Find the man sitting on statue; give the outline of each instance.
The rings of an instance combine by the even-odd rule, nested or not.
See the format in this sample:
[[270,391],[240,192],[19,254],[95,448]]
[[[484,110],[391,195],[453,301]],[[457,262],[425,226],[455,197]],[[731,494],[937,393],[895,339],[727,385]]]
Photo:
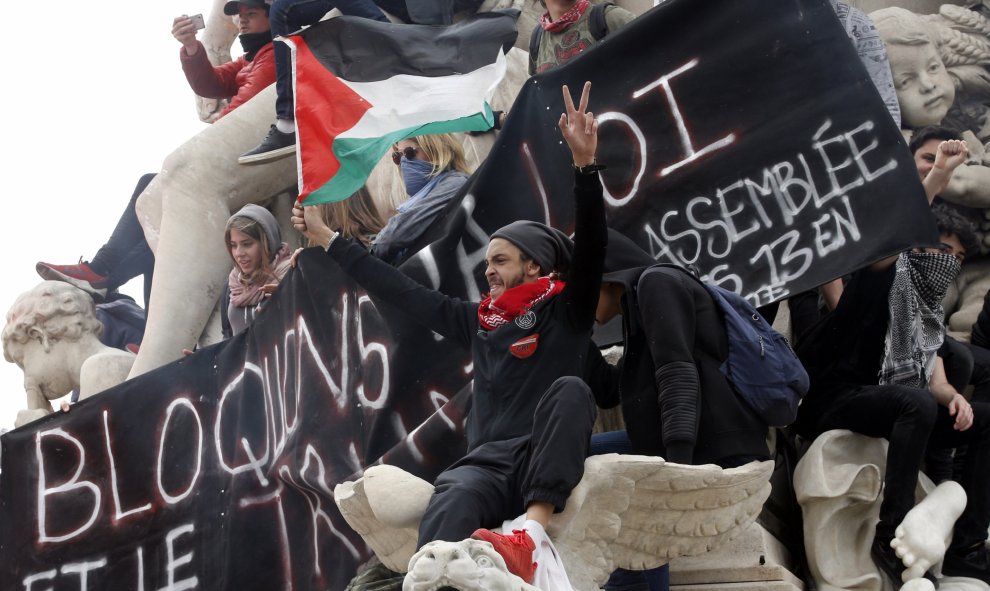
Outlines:
[[[586,83],[577,109],[566,86],[563,90],[566,110],[558,123],[572,154],[575,171],[575,230],[573,243],[559,230],[531,221],[516,221],[493,233],[486,254],[486,275],[491,291],[480,303],[466,303],[425,287],[376,258],[351,240],[342,239],[322,222],[315,207],[294,210],[293,224],[325,250],[368,293],[404,312],[427,328],[472,350],[474,377],[473,404],[466,423],[468,454],[437,477],[434,492],[419,529],[418,547],[437,540],[455,542],[471,537],[491,542],[514,574],[529,582],[535,575],[534,552],[545,536],[544,529],[553,513],[562,510],[572,489],[582,478],[596,407],[589,388],[581,379],[596,309],[607,237],[602,189],[595,160],[598,122],[586,111],[591,83]],[[526,527],[507,536],[479,528],[495,527],[525,511]]]
[[956,257],[940,248],[923,248],[890,257],[856,272],[845,287],[834,311],[813,329],[797,348],[811,378],[811,388],[801,405],[795,426],[801,435],[809,440],[828,430],[843,429],[888,440],[883,500],[871,552],[876,564],[899,588],[904,567],[891,545],[897,529],[915,502],[914,490],[926,448],[969,446],[961,482],[968,496],[967,507],[956,524],[954,536],[942,568],[943,575],[973,577],[990,583],[990,555],[985,546],[990,518],[990,403],[968,402],[947,380],[942,360],[936,355],[944,337],[942,299],[947,287],[961,267]]
[[[238,59],[216,67],[210,64],[204,47],[196,38],[195,22],[185,15],[174,18],[172,34],[181,43],[180,62],[192,90],[202,97],[231,99],[218,116],[223,117],[275,82],[275,66],[268,14],[269,8],[265,0],[231,0],[224,5],[224,13],[236,17],[240,34],[239,38],[245,53]],[[154,257],[146,241],[135,211],[136,200],[155,176],[147,173],[140,178],[111,236],[92,260],[71,265],[60,265],[38,262],[35,269],[43,279],[67,282],[101,300],[131,279],[139,275],[145,275],[145,308],[149,303]]]

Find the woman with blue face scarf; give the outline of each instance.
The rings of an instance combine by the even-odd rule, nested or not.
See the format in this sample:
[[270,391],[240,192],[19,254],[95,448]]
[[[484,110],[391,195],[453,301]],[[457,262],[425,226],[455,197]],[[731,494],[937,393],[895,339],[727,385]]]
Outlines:
[[418,248],[418,240],[439,216],[449,202],[466,182],[470,174],[460,142],[453,134],[435,134],[400,140],[394,147],[392,158],[400,170],[408,197],[397,209],[386,225],[376,237],[372,247],[372,253],[379,258],[394,265],[398,264]]

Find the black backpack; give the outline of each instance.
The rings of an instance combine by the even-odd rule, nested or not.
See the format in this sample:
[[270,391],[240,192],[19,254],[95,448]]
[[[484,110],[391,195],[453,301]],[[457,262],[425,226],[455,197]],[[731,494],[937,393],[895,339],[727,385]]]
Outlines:
[[[596,42],[605,38],[609,33],[608,26],[605,18],[607,9],[614,4],[610,2],[603,2],[603,3],[592,5],[591,10],[589,28],[592,35]],[[530,41],[529,52],[530,72],[535,74],[537,55],[544,30],[539,23],[533,28]]]

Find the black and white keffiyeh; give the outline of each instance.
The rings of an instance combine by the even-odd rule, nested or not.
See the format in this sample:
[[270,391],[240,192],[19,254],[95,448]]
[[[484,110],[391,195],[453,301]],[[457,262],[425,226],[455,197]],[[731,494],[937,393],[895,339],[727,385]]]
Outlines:
[[879,384],[896,384],[921,388],[926,388],[933,371],[937,352],[944,340],[944,314],[942,300],[949,285],[961,269],[959,262],[952,254],[912,252],[899,255],[895,268],[895,277],[888,296],[889,313],[890,317],[885,342],[885,349],[879,379]]

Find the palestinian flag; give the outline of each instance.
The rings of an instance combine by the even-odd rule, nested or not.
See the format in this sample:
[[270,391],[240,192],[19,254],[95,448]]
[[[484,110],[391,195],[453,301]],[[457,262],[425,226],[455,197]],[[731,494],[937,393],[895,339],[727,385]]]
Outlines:
[[435,133],[490,130],[494,121],[489,102],[506,69],[505,54],[517,38],[514,13],[483,13],[451,26],[389,24],[356,17],[340,17],[326,20],[284,40],[292,48],[300,201],[313,204],[345,200],[363,185],[374,167],[395,142],[408,137]]

